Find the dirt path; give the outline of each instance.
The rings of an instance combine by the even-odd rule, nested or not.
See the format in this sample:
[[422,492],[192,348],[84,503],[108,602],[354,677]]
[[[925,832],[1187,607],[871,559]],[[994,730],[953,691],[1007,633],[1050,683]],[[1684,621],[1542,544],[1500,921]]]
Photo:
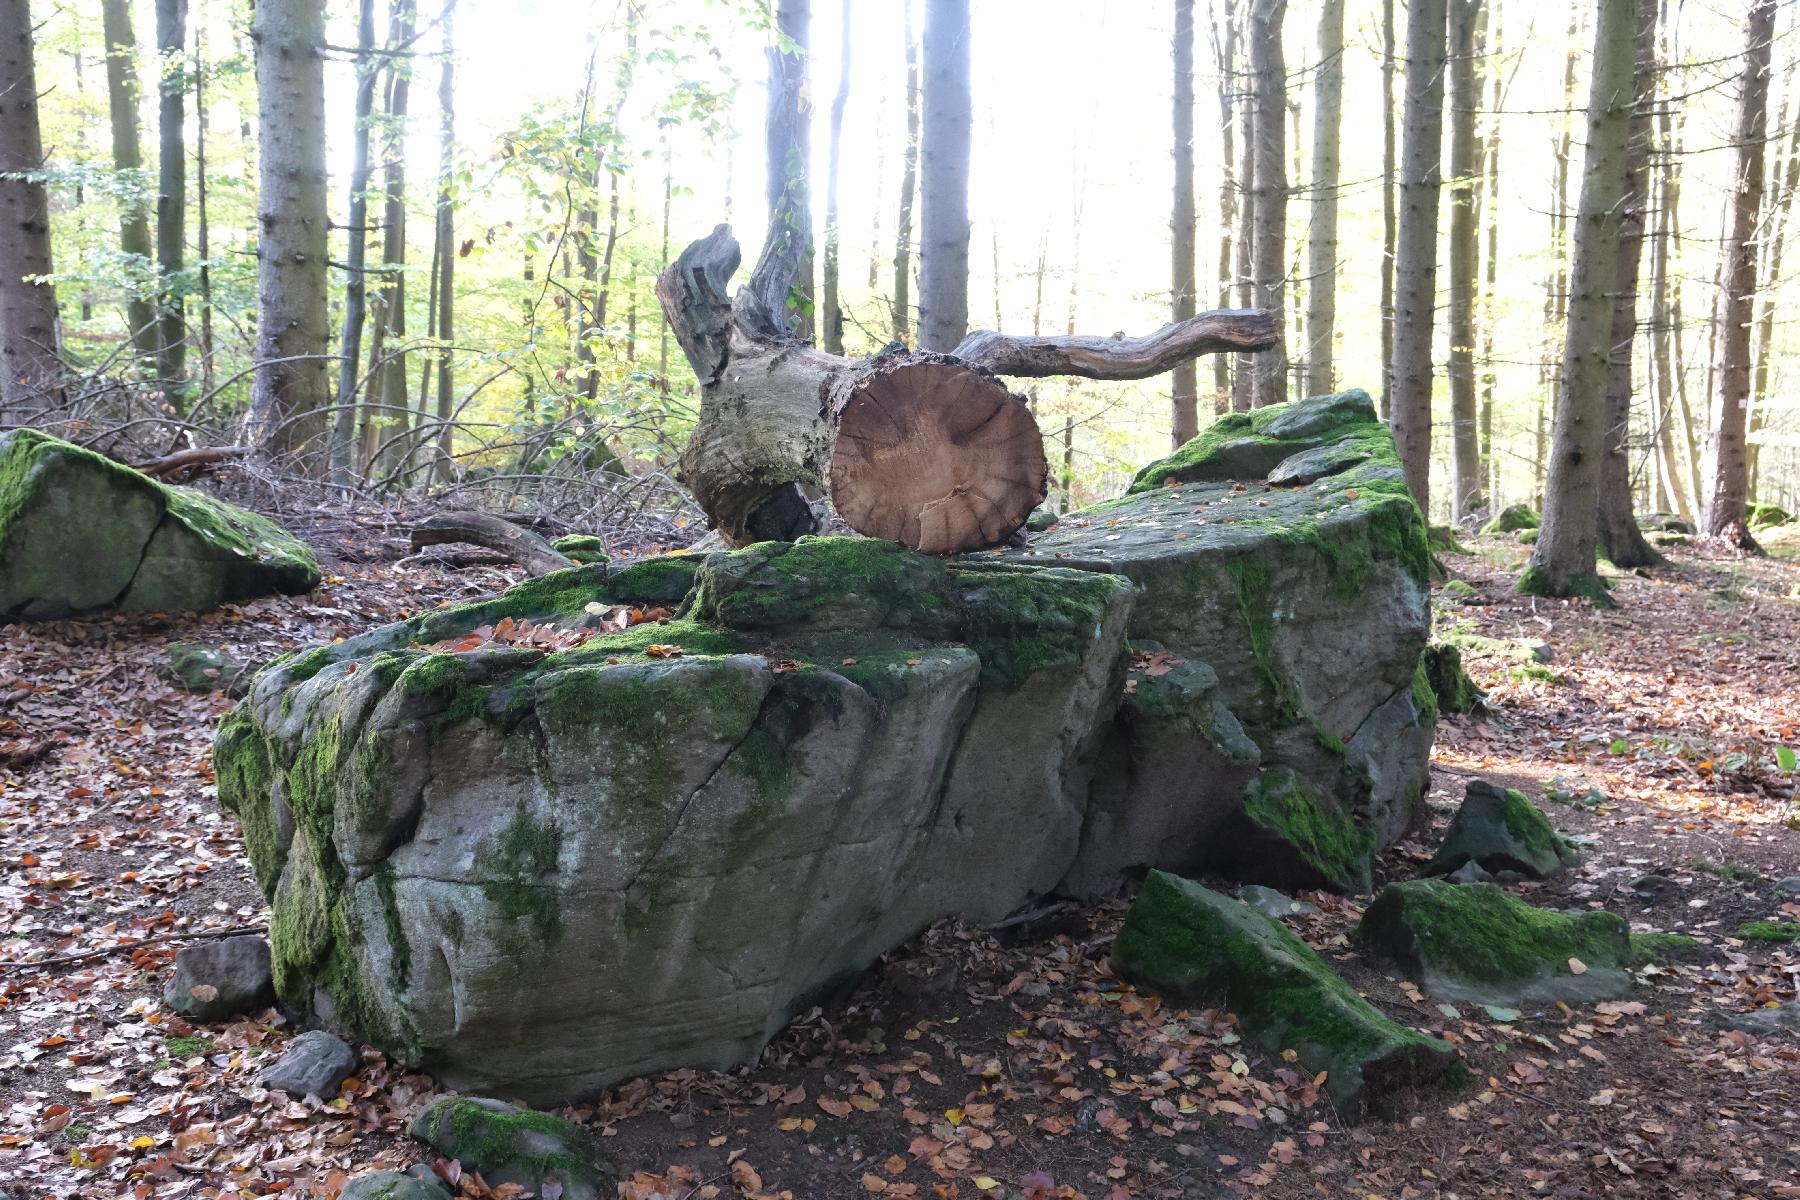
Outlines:
[[[1288,1064],[1246,1050],[1226,1012],[1170,1010],[1113,979],[1106,958],[1125,903],[1061,912],[998,937],[949,923],[880,963],[845,1002],[799,1019],[752,1070],[680,1073],[634,1083],[570,1114],[599,1130],[637,1200],[751,1196],[1100,1197],[1800,1196],[1800,1042],[1720,1030],[1715,1018],[1795,996],[1800,954],[1732,938],[1740,921],[1800,914],[1774,884],[1800,872],[1794,773],[1781,770],[1776,746],[1800,747],[1800,610],[1792,565],[1711,558],[1689,549],[1654,579],[1623,577],[1615,613],[1512,596],[1516,545],[1491,539],[1445,561],[1471,589],[1440,590],[1440,625],[1492,638],[1543,638],[1555,657],[1537,666],[1501,654],[1469,657],[1494,706],[1485,719],[1450,718],[1441,726],[1431,800],[1438,833],[1472,775],[1523,788],[1586,847],[1584,866],[1551,884],[1517,889],[1539,905],[1612,909],[1641,930],[1684,931],[1704,943],[1700,961],[1646,970],[1634,1001],[1502,1020],[1476,1006],[1440,1006],[1356,954],[1346,937],[1360,906],[1326,895],[1298,929],[1388,1014],[1459,1044],[1479,1082],[1461,1094],[1413,1096],[1399,1121],[1347,1125]],[[433,1086],[367,1051],[363,1070],[332,1105],[290,1102],[257,1086],[258,1067],[291,1034],[274,1015],[196,1030],[162,1013],[158,997],[178,940],[47,965],[42,961],[263,920],[234,822],[213,804],[208,758],[211,726],[230,701],[171,690],[153,670],[172,640],[224,646],[253,661],[500,585],[500,573],[346,563],[315,596],[160,623],[109,621],[0,628],[0,986],[0,1192],[17,1197],[332,1195],[348,1172],[412,1161],[419,1149],[396,1132]],[[1387,878],[1411,875],[1436,841],[1429,831],[1386,856]]]

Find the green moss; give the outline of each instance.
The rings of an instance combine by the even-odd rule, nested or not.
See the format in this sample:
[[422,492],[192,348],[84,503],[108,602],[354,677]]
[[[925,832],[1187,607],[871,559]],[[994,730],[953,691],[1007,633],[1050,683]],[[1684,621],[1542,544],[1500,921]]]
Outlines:
[[580,618],[587,604],[607,600],[606,563],[593,563],[551,572],[519,584],[495,596],[441,608],[413,619],[404,626],[408,640],[420,644],[431,644],[464,634],[484,625],[493,625],[508,617],[527,618],[537,622]]
[[1568,959],[1577,958],[1589,967],[1628,965],[1629,953],[1625,922],[1614,913],[1592,911],[1574,917],[1533,907],[1490,884],[1457,885],[1438,880],[1420,879],[1387,886],[1367,909],[1357,936],[1410,968],[1424,963],[1459,980],[1499,985],[1549,974],[1568,973]]
[[597,1144],[585,1129],[547,1113],[508,1106],[498,1109],[467,1098],[444,1096],[416,1116],[408,1129],[409,1135],[427,1142],[442,1155],[486,1175],[489,1180],[525,1183],[528,1191],[539,1191],[548,1180],[597,1188],[602,1181],[597,1165],[601,1160]]
[[1224,447],[1235,441],[1254,435],[1251,414],[1234,412],[1221,416],[1196,437],[1180,447],[1172,454],[1141,469],[1130,485],[1128,494],[1141,493],[1163,486],[1168,479],[1184,481],[1219,457]]
[[312,678],[333,662],[333,649],[327,646],[319,646],[287,661],[286,666],[287,681],[290,686],[304,682]]
[[1440,553],[1469,554],[1469,550],[1458,541],[1455,529],[1446,525],[1431,525],[1428,530],[1428,540],[1430,548],[1433,552]]
[[678,619],[665,622],[649,622],[594,637],[578,648],[549,655],[541,664],[540,671],[551,671],[573,666],[585,666],[615,658],[623,660],[644,658],[649,647],[654,645],[675,646],[687,655],[726,655],[748,651],[751,645],[741,636],[693,620]]
[[1698,958],[1702,951],[1701,944],[1691,936],[1667,932],[1654,932],[1644,933],[1632,932],[1629,937],[1634,963],[1662,963],[1672,961],[1691,961]]
[[552,548],[578,564],[601,563],[609,561],[605,540],[599,536],[583,534],[569,534],[554,539],[551,544]]
[[286,857],[286,847],[282,844],[271,794],[274,772],[271,748],[247,706],[240,706],[223,717],[214,738],[213,769],[220,804],[239,818],[254,874],[267,900],[271,898]]
[[942,612],[947,581],[945,561],[907,549],[884,539],[852,537],[805,537],[794,543],[765,542],[706,558],[688,608],[696,619],[741,629],[792,631],[804,627],[871,629],[886,625],[908,625]]
[[1800,941],[1800,923],[1788,921],[1763,920],[1746,922],[1737,926],[1733,936],[1743,941],[1763,943],[1789,943]]
[[1778,504],[1760,502],[1749,505],[1747,517],[1747,525],[1753,533],[1768,528],[1788,524],[1794,521],[1794,516]]
[[1316,739],[1321,747],[1328,752],[1342,757],[1348,755],[1348,747],[1343,739],[1315,720],[1313,724]]
[[447,652],[425,653],[413,659],[399,676],[396,685],[399,691],[410,696],[442,695],[453,692],[461,687],[466,677],[465,664],[456,654]]
[[1507,677],[1515,682],[1539,682],[1559,686],[1567,684],[1565,677],[1550,668],[1534,662],[1521,664],[1508,670]]
[[1374,832],[1359,825],[1334,804],[1319,798],[1309,783],[1290,768],[1278,767],[1262,772],[1246,790],[1243,812],[1253,825],[1288,846],[1323,884],[1342,891],[1368,891],[1371,885],[1371,859],[1377,844]]
[[492,877],[482,885],[484,894],[506,921],[527,921],[542,942],[555,942],[563,927],[555,888],[543,881],[557,873],[561,832],[553,823],[534,820],[522,803],[495,845],[486,846],[482,852],[492,864]]
[[1514,589],[1520,594],[1543,597],[1586,598],[1595,608],[1608,609],[1616,607],[1604,580],[1596,573],[1590,572],[1567,581],[1566,585],[1559,585],[1541,568],[1534,565],[1527,567],[1521,574]]
[[1526,504],[1515,504],[1507,507],[1493,517],[1481,528],[1480,533],[1485,536],[1530,529],[1540,528],[1541,519],[1538,513]]
[[1469,602],[1479,598],[1479,590],[1464,580],[1458,579],[1451,579],[1438,588],[1441,594],[1459,603]]
[[1504,789],[1504,798],[1499,810],[1500,821],[1509,835],[1533,855],[1560,856],[1568,848],[1568,842],[1554,827],[1542,811],[1535,806],[1520,789]]
[[607,590],[616,603],[677,605],[685,599],[693,588],[696,575],[704,556],[681,554],[669,554],[634,561],[611,573]]
[[1237,612],[1243,624],[1262,687],[1264,701],[1272,716],[1272,724],[1279,726],[1291,725],[1297,718],[1301,707],[1297,688],[1280,660],[1275,646],[1274,599],[1270,592],[1266,559],[1256,555],[1247,555],[1228,561],[1226,570],[1234,585]]
[[402,989],[407,986],[411,964],[410,945],[400,918],[394,872],[391,861],[384,860],[377,869],[375,875],[378,896],[382,907],[385,929],[397,986]]
[[1422,655],[1421,665],[1440,712],[1465,714],[1479,712],[1485,705],[1485,696],[1463,668],[1460,650],[1454,645],[1438,643],[1428,645]]
[[1436,691],[1422,657],[1412,679],[1411,690],[1414,706],[1424,721],[1435,722],[1439,715]]
[[1290,930],[1256,910],[1177,877],[1152,870],[1113,945],[1113,965],[1126,979],[1183,1003],[1225,1003],[1236,1013],[1246,1030],[1272,1054],[1292,1050],[1309,1072],[1328,1071],[1327,1087],[1338,1102],[1357,1103],[1365,1084],[1393,1085],[1405,1079],[1441,1075],[1452,1066],[1455,1054],[1443,1043],[1397,1025],[1370,1006]]
[[211,1054],[214,1047],[213,1039],[209,1036],[194,1035],[168,1038],[165,1043],[169,1057],[179,1060]]

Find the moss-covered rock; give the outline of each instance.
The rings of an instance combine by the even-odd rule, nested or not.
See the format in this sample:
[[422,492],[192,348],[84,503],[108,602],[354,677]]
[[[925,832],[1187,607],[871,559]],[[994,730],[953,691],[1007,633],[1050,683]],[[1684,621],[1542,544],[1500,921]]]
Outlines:
[[[1138,493],[1173,484],[1259,479],[1278,473],[1282,484],[1306,484],[1381,454],[1380,444],[1359,447],[1357,437],[1345,436],[1349,430],[1367,434],[1380,425],[1373,403],[1365,391],[1355,390],[1223,416],[1168,457],[1149,464],[1138,472],[1129,491]],[[1324,455],[1317,452],[1329,443],[1333,449]]]
[[305,592],[316,586],[321,576],[312,551],[270,521],[191,489],[166,485],[93,452],[28,428],[0,434],[0,618],[47,619],[113,611],[200,610],[269,594]]
[[1702,944],[1691,936],[1670,932],[1633,932],[1628,935],[1634,963],[1643,964],[1674,962],[1691,962],[1701,957],[1703,950]]
[[1430,995],[1452,1000],[1507,1004],[1608,999],[1629,994],[1634,955],[1624,920],[1608,912],[1587,912],[1574,916],[1535,908],[1489,883],[1454,884],[1436,880],[1413,880],[1386,886],[1365,913],[1356,936],[1372,951],[1389,959]]
[[1637,520],[1640,530],[1647,532],[1659,532],[1692,537],[1698,532],[1694,522],[1673,513],[1651,513],[1638,515]]
[[1325,1089],[1338,1106],[1354,1111],[1381,1104],[1398,1087],[1443,1079],[1459,1071],[1458,1055],[1448,1044],[1400,1026],[1369,1005],[1299,938],[1275,920],[1247,905],[1165,872],[1150,873],[1113,946],[1113,967],[1133,984],[1181,1003],[1223,1004],[1232,1010],[1252,1040],[1273,1056],[1292,1050],[1305,1071],[1326,1073]]
[[1795,518],[1790,512],[1778,504],[1760,502],[1749,505],[1747,523],[1752,532],[1792,523]]
[[437,1099],[416,1115],[408,1127],[408,1135],[426,1143],[442,1157],[460,1162],[464,1170],[478,1172],[491,1187],[513,1184],[533,1195],[542,1195],[547,1184],[559,1185],[564,1200],[610,1200],[616,1188],[616,1174],[601,1154],[598,1141],[588,1130],[546,1112],[524,1109],[493,1099],[454,1096]]
[[1746,942],[1785,944],[1800,941],[1800,923],[1774,920],[1760,920],[1740,923],[1734,931],[1733,936]]
[[1485,536],[1539,529],[1541,522],[1541,518],[1536,510],[1523,503],[1516,503],[1503,509],[1481,527],[1480,533]]
[[1471,860],[1489,872],[1514,871],[1532,878],[1549,878],[1579,864],[1579,852],[1572,842],[1558,833],[1545,815],[1520,790],[1500,788],[1483,780],[1473,780],[1466,786],[1465,797],[1440,847],[1426,868],[1428,874],[1449,874]]
[[1372,859],[1377,846],[1377,836],[1336,803],[1319,795],[1307,780],[1289,767],[1277,767],[1261,772],[1247,787],[1241,811],[1241,837],[1230,839],[1232,852],[1222,865],[1232,877],[1296,888],[1325,888],[1339,892],[1360,893],[1372,890]]
[[241,695],[248,685],[251,671],[223,650],[184,643],[172,643],[166,648],[167,660],[158,670],[166,681],[183,690],[199,693],[222,691],[230,695]]
[[435,1180],[412,1174],[385,1170],[365,1173],[350,1179],[338,1194],[338,1200],[450,1200],[450,1192]]
[[551,541],[552,548],[578,564],[601,563],[608,561],[609,557],[604,538],[595,535],[585,534],[566,534]]
[[1422,666],[1429,682],[1440,713],[1470,714],[1482,711],[1486,702],[1485,695],[1469,676],[1463,665],[1460,648],[1450,643],[1434,643],[1426,647],[1422,659]]

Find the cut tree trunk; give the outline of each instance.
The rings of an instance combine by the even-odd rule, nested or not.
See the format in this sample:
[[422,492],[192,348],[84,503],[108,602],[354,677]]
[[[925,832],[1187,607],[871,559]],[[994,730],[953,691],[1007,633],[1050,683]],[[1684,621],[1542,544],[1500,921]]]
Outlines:
[[680,462],[679,477],[730,544],[792,539],[820,528],[822,493],[828,482],[841,517],[858,531],[942,554],[994,545],[1011,535],[1046,494],[1046,462],[1039,431],[1027,404],[993,377],[1079,376],[1129,380],[1159,374],[1202,353],[1253,352],[1275,345],[1279,335],[1272,315],[1256,309],[1204,313],[1141,338],[1017,337],[977,330],[949,355],[911,354],[897,348],[864,361],[827,354],[785,336],[766,298],[786,296],[783,284],[803,262],[803,246],[786,238],[781,252],[765,252],[750,280],[732,301],[724,289],[740,262],[739,246],[725,224],[686,249],[656,284],[666,317],[702,386],[700,419]]

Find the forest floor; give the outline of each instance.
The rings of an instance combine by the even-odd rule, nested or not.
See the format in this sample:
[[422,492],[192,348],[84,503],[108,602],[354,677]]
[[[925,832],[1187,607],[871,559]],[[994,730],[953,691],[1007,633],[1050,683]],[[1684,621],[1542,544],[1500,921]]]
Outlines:
[[[1800,1196],[1800,1046],[1793,1031],[1760,1038],[1720,1027],[1719,1018],[1797,996],[1800,951],[1736,941],[1739,922],[1800,913],[1774,884],[1800,872],[1795,773],[1780,770],[1774,747],[1800,745],[1800,611],[1793,563],[1736,559],[1685,546],[1666,569],[1618,578],[1616,611],[1516,597],[1509,586],[1524,552],[1509,539],[1478,539],[1445,564],[1475,591],[1438,592],[1439,625],[1550,642],[1555,658],[1543,672],[1502,657],[1469,660],[1493,707],[1486,717],[1447,717],[1435,748],[1430,828],[1384,856],[1384,878],[1415,875],[1474,775],[1525,789],[1586,851],[1578,871],[1515,890],[1538,905],[1612,909],[1641,930],[1683,931],[1703,943],[1699,961],[1643,969],[1634,1000],[1521,1014],[1434,1003],[1359,954],[1348,939],[1362,902],[1309,894],[1322,911],[1295,926],[1386,1013],[1461,1046],[1476,1081],[1462,1092],[1409,1095],[1397,1119],[1348,1123],[1288,1064],[1248,1050],[1226,1012],[1173,1010],[1120,984],[1106,966],[1124,901],[1065,911],[998,936],[951,922],[880,962],[845,1002],[800,1018],[751,1069],[676,1073],[633,1083],[566,1114],[593,1127],[622,1173],[626,1200],[867,1196],[1119,1200],[1124,1197]],[[292,1033],[275,1012],[197,1030],[161,1011],[160,994],[176,949],[195,934],[264,920],[234,820],[216,809],[208,763],[211,730],[231,701],[172,690],[154,671],[170,641],[220,645],[251,662],[505,584],[497,568],[395,567],[404,548],[373,536],[339,545],[328,582],[308,598],[267,600],[204,616],[0,626],[0,1195],[36,1196],[332,1196],[349,1173],[422,1156],[398,1131],[435,1086],[365,1049],[363,1068],[335,1102],[296,1101],[260,1088],[258,1070]],[[1652,895],[1631,886],[1647,873],[1673,881]]]

